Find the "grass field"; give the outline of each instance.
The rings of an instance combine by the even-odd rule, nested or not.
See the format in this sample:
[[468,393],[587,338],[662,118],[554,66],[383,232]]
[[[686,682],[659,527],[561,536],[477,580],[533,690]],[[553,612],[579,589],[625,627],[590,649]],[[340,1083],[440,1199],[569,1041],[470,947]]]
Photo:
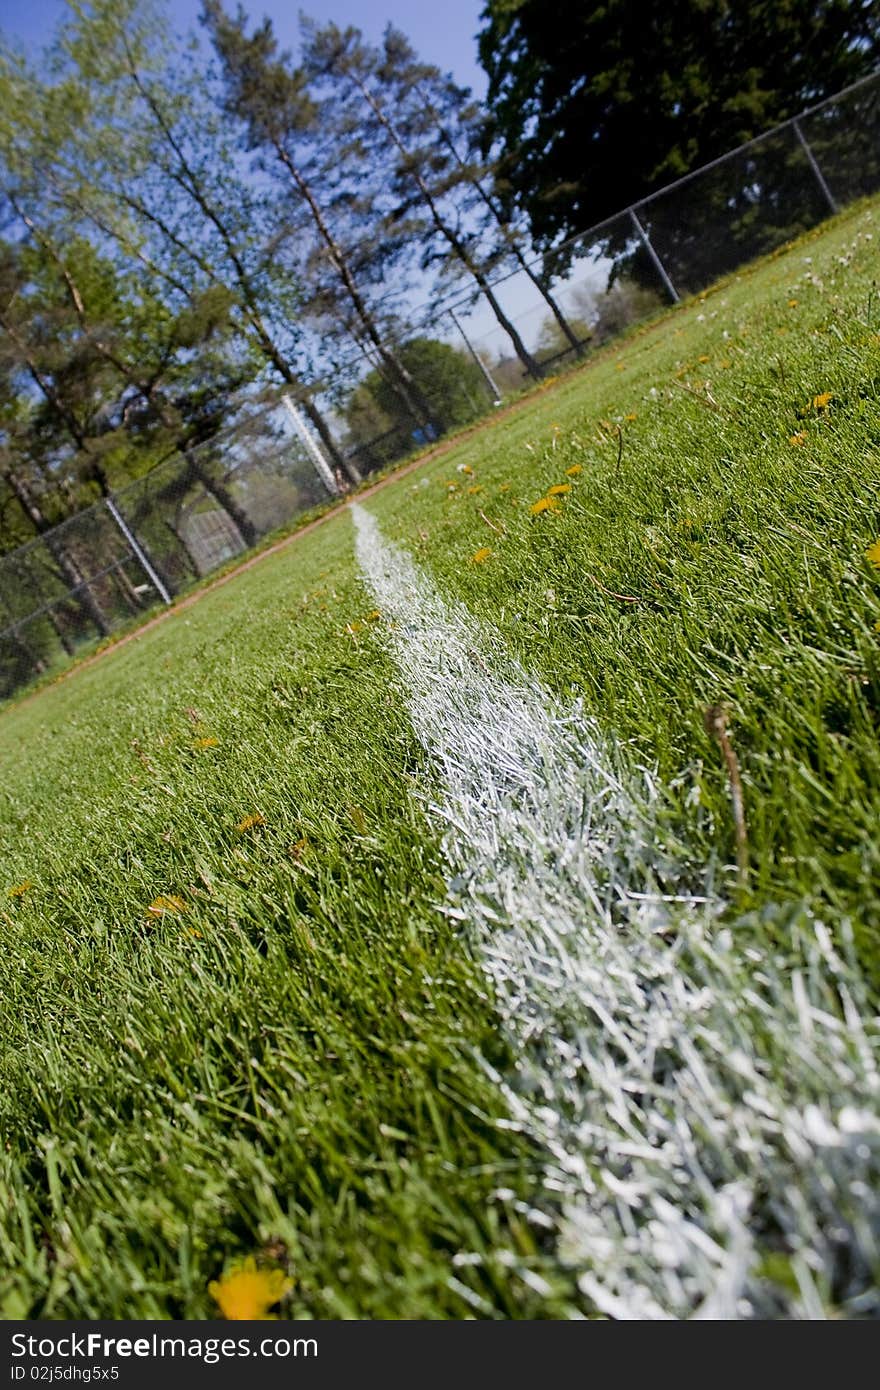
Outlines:
[[[3,1015],[0,1085],[0,1309],[5,1317],[211,1317],[218,1309],[208,1285],[251,1256],[266,1276],[264,1307],[283,1317],[876,1316],[880,1281],[880,1144],[876,1012],[880,988],[880,300],[876,288],[878,205],[854,212],[694,302],[424,467],[322,525],[119,650],[0,715],[0,993]],[[746,835],[732,807],[732,759],[742,780]]]

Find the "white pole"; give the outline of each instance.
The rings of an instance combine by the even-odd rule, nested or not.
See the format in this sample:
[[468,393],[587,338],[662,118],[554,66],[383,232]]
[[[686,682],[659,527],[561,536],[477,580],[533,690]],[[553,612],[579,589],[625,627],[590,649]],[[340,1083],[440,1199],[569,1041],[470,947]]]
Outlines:
[[834,214],[839,211],[839,207],[822,172],[814,153],[801,128],[799,121],[795,118],[792,123],[797,138],[804,152],[824,197]]
[[136,558],[166,605],[171,605],[172,598],[165,585],[125,520],[112,497],[108,496],[104,499],[108,510],[119,529],[122,533]]
[[311,456],[317,472],[319,476],[332,495],[339,496],[340,490],[332,471],[316,441],[307,427],[298,408],[290,397],[285,394],[281,399],[293,422],[299,435]]
[[634,208],[630,206],[628,210],[632,223],[664,285],[672,300],[676,303],[680,302],[680,297],[667,272]]
[[480,369],[489,387],[493,397],[493,405],[498,406],[502,405],[502,393],[486,365],[477,353],[454,311],[450,308],[447,312],[465,343],[467,348],[476,364]]

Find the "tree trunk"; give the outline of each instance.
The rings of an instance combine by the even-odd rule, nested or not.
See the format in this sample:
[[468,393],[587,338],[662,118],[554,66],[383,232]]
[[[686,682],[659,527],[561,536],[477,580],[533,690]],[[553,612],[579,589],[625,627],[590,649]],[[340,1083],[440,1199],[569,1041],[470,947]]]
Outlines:
[[[510,244],[514,259],[545,301],[564,335],[577,355],[581,356],[583,352],[583,345],[572,328],[555,298],[539,276],[535,274],[518,245],[511,239]],[[480,179],[468,179],[501,231],[511,236],[511,230],[494,200],[484,187]],[[441,124],[436,112],[431,108],[443,141],[446,145],[459,167],[464,168],[464,163],[449,132]]]
[[[27,481],[11,469],[6,469],[4,477],[18,501],[29,521],[43,541],[56,564],[60,574],[73,596],[102,637],[109,635],[111,628],[76,561],[65,550],[54,528],[48,524]],[[71,650],[65,642],[66,650]]]
[[365,333],[387,370],[394,389],[407,413],[416,425],[436,427],[431,406],[423,392],[398,356],[386,345],[374,317],[359,290],[346,256],[334,236],[323,214],[310,185],[281,142],[276,140],[274,146],[278,160],[287,170],[299,193],[306,203],[319,234],[328,250],[331,262],[339,277]]
[[253,546],[259,538],[259,534],[244,509],[238,504],[225,484],[213,478],[210,473],[197,458],[194,452],[183,450],[190,472],[231,518],[240,534],[244,548]]
[[[528,350],[512,322],[507,318],[483,272],[473,261],[464,243],[455,231],[446,221],[422,174],[412,166],[411,175],[424,201],[430,212],[436,228],[446,240],[455,255],[474,279],[490,305],[497,321],[509,338],[516,354],[528,373],[537,381],[543,374],[541,367]],[[361,79],[354,75],[353,80],[361,92],[366,102],[404,160],[409,161],[409,155],[396,129]]]

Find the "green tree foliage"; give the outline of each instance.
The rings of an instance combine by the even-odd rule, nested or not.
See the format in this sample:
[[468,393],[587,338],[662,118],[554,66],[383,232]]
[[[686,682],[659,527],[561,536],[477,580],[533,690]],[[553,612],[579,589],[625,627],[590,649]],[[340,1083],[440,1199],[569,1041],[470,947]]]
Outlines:
[[507,207],[527,214],[537,243],[546,245],[593,225],[660,186],[744,142],[874,70],[880,60],[880,9],[874,0],[615,0],[599,5],[576,0],[558,0],[550,14],[543,0],[487,0],[479,42],[480,59],[489,77],[489,139],[499,141],[506,161],[498,189]]
[[[457,428],[469,422],[485,409],[487,387],[482,373],[474,360],[444,342],[420,336],[399,347],[399,356],[430,403],[434,416],[446,430]],[[375,367],[351,396],[346,413],[349,442],[373,466],[400,453],[423,437],[413,432],[412,423],[401,409],[399,399],[387,377]]]

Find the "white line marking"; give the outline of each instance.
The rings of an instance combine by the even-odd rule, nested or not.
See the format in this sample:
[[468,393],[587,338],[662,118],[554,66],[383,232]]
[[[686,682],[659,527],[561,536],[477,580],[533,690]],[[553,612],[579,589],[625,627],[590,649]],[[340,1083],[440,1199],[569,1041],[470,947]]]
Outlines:
[[403,551],[384,541],[372,516],[354,506],[358,560],[376,603],[388,623],[387,638],[403,677],[413,725],[439,771],[444,799],[430,809],[445,825],[444,850],[450,869],[448,910],[475,942],[494,987],[498,1012],[517,1055],[515,1079],[499,1077],[515,1124],[534,1135],[548,1156],[535,1220],[552,1218],[559,1258],[576,1271],[580,1290],[598,1310],[618,1318],[823,1316],[831,1308],[861,1316],[880,1313],[880,1136],[876,1029],[866,1016],[858,974],[840,957],[822,923],[803,912],[777,913],[778,949],[767,947],[764,923],[757,947],[745,921],[733,932],[716,921],[721,905],[705,870],[698,874],[663,825],[653,779],[617,773],[596,725],[492,650],[497,644],[463,608],[449,606]]

